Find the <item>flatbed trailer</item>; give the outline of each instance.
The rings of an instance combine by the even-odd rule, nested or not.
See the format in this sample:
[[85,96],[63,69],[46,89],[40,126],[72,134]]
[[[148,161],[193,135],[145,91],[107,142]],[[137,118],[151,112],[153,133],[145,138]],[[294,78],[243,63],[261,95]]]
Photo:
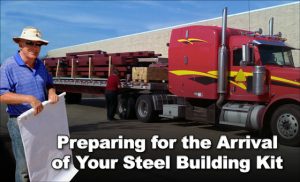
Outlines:
[[[56,89],[61,90],[68,92],[88,93],[93,94],[102,94],[105,89],[107,83],[107,79],[103,78],[94,79],[84,78],[72,78],[64,77],[60,78],[54,77],[53,79]],[[166,83],[154,83],[132,82],[127,82],[124,80],[120,80],[121,84],[121,91],[131,89],[157,91],[164,91],[168,90],[167,86],[169,85]]]

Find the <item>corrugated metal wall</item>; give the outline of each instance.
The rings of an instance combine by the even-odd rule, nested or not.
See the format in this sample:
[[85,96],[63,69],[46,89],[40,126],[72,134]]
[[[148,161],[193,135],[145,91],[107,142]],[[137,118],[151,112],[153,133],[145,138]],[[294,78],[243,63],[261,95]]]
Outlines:
[[[300,24],[300,3],[293,3],[290,4],[251,11],[233,15],[229,15],[228,20],[228,27],[243,29],[249,29],[253,31],[259,28],[263,28],[263,34],[268,34],[268,23],[270,18],[274,16],[274,34],[276,34],[280,31],[287,40],[287,43],[293,47],[300,48]],[[111,53],[118,52],[141,51],[154,51],[157,53],[161,53],[163,57],[168,57],[167,49],[166,45],[169,41],[171,30],[173,27],[157,30],[115,38],[97,41],[68,47],[61,48],[49,51],[47,54],[48,57],[56,57],[65,56],[65,52],[71,52],[95,50],[102,50]],[[221,26],[221,17],[213,19],[175,26],[177,27],[189,25],[214,25]],[[294,51],[293,53],[295,62],[298,67],[300,64],[300,58],[299,51]]]

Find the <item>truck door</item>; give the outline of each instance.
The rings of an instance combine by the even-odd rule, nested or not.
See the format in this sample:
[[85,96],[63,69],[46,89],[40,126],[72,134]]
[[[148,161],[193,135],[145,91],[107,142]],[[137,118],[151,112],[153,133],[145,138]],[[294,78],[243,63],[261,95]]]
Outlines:
[[[233,99],[242,99],[239,97],[244,97],[248,94],[247,89],[249,85],[247,83],[247,78],[250,72],[251,74],[253,70],[253,66],[248,64],[249,65],[245,65],[241,66],[240,63],[242,59],[242,48],[237,47],[232,49],[231,50],[231,56],[230,63],[231,69],[230,69],[228,74],[229,78],[229,96]],[[249,79],[248,77],[248,81],[249,83]]]
[[253,82],[253,75],[254,67],[255,65],[259,65],[259,62],[255,58],[259,58],[258,51],[255,47],[250,47],[250,61],[249,63],[245,65],[241,65],[242,55],[242,48],[240,47],[235,47],[231,49],[230,50],[230,66],[228,75],[229,77],[229,89],[228,93],[229,97],[230,100],[247,101],[261,101],[265,100],[265,95],[261,96],[254,95],[252,86]]

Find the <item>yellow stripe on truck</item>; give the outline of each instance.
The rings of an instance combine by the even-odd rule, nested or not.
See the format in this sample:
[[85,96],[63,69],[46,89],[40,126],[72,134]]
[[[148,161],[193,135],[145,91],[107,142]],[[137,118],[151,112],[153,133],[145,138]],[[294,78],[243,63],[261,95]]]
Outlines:
[[173,71],[169,71],[172,73],[178,76],[194,75],[204,76],[217,79],[217,76],[202,72],[195,71],[185,70],[175,70]]
[[[178,76],[182,76],[193,75],[203,76],[212,78],[217,79],[217,75],[213,75],[218,72],[209,72],[207,73],[195,71],[185,70],[173,70],[175,71],[170,71],[170,73],[172,73]],[[246,90],[248,88],[244,85],[246,84],[241,83],[233,82],[235,81],[231,81],[229,82],[241,88],[242,89]],[[209,73],[214,73],[212,74]]]
[[[187,70],[175,70],[170,72],[178,76],[195,75],[203,76],[212,78],[217,79],[218,73],[218,71],[217,70],[209,71],[207,73],[195,71]],[[300,86],[300,82],[298,82],[275,76],[271,76],[271,80],[276,81],[293,85],[298,86]],[[245,90],[248,88],[245,85],[245,84],[238,82],[231,81],[229,82]],[[234,77],[237,76],[238,72],[239,71],[230,71],[229,74],[230,77]],[[249,76],[253,76],[253,73],[249,72],[243,72],[244,76],[248,77]]]
[[293,81],[286,79],[274,76],[271,76],[271,80],[277,81],[290,84],[298,86],[300,86],[300,83],[295,81]]

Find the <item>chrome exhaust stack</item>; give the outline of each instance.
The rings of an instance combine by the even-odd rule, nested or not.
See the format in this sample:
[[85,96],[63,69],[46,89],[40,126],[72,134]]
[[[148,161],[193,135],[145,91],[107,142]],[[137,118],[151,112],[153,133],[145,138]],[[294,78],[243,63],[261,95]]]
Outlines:
[[228,79],[227,81],[228,75],[228,60],[226,43],[226,39],[227,19],[227,8],[226,6],[223,10],[222,25],[222,40],[221,45],[219,49],[218,56],[218,91],[219,97],[216,103],[217,107],[220,108],[221,108],[225,97],[225,95],[227,92],[227,85]]

